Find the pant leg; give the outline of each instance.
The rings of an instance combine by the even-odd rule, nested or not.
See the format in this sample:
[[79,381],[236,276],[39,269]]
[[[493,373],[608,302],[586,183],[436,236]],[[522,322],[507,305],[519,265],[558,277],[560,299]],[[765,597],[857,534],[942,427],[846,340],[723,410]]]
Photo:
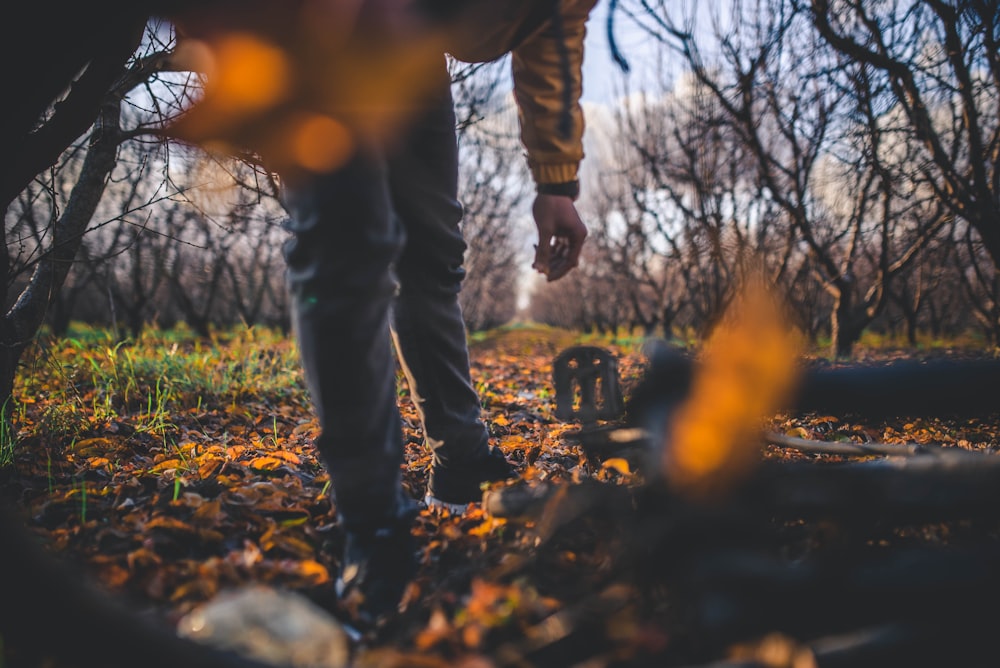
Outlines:
[[426,443],[432,449],[437,465],[485,456],[489,437],[481,418],[481,404],[470,377],[466,332],[458,297],[464,275],[463,262],[466,245],[459,226],[463,212],[457,197],[458,156],[453,103],[446,69],[442,67],[441,86],[424,113],[418,117],[405,139],[389,159],[389,179],[392,202],[408,237],[397,267],[401,287],[393,309],[395,342],[412,396],[423,423]]
[[292,294],[293,323],[311,399],[322,429],[317,445],[329,471],[339,513],[348,527],[382,523],[404,512],[401,488],[402,439],[396,392],[396,365],[389,332],[390,306],[397,288],[392,268],[406,237],[391,209],[385,165],[382,156],[361,153],[342,169],[287,188],[283,198],[291,219],[287,225],[293,234],[285,248],[288,281]]

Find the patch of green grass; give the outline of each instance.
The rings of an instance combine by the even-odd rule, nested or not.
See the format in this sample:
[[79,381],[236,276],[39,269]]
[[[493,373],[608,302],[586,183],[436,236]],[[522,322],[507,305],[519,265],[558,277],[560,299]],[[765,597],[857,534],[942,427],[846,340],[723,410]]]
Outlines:
[[6,420],[0,419],[0,470],[13,465],[16,441],[16,437],[12,434],[13,430]]
[[81,526],[86,524],[87,514],[87,487],[85,481],[81,479],[80,484],[80,522]]
[[35,430],[37,434],[46,437],[73,439],[81,435],[91,425],[80,406],[75,401],[51,401],[43,404],[35,424]]
[[245,326],[217,332],[206,340],[183,328],[166,331],[151,328],[136,339],[114,341],[110,332],[75,325],[67,337],[41,337],[18,381],[14,395],[33,407],[29,426],[46,435],[71,439],[95,424],[115,420],[128,422],[137,430],[165,439],[176,429],[174,415],[179,411],[208,409],[239,404],[248,400],[306,403],[307,399],[294,341],[276,331]]

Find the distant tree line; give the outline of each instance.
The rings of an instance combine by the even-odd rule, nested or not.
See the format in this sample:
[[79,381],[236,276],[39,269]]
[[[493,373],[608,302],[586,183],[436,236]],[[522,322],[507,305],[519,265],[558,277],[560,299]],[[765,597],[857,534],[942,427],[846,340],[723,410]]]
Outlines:
[[[169,327],[182,322],[204,336],[214,327],[262,324],[288,329],[289,318],[282,251],[286,236],[277,180],[260,166],[159,139],[156,134],[196,91],[198,80],[191,73],[173,73],[161,66],[125,93],[117,122],[124,126],[100,201],[79,236],[75,258],[67,258],[64,285],[53,293],[45,320],[55,333],[64,333],[73,320],[112,327],[121,337],[138,336],[145,326]],[[524,196],[525,173],[520,160],[515,126],[497,121],[505,116],[500,84],[505,74],[504,63],[472,66],[452,63],[463,167],[460,173],[469,274],[462,297],[467,322],[476,330],[507,322],[514,315],[519,255],[517,226],[509,220]],[[28,285],[36,265],[52,254],[52,226],[82,178],[87,136],[68,148],[61,161],[29,182],[7,209],[6,229],[10,274],[8,294],[20,295]],[[137,59],[161,58],[167,64],[174,42],[169,25],[150,24]],[[488,129],[479,127],[492,118]]]
[[[660,92],[626,95],[616,113],[609,150],[589,153],[583,207],[592,230],[583,266],[564,281],[535,290],[528,314],[537,320],[581,328],[639,327],[648,332],[707,331],[732,297],[744,266],[761,264],[792,306],[799,326],[811,338],[830,337],[835,353],[845,356],[866,329],[947,336],[975,328],[994,343],[1000,342],[1000,102],[1000,15],[993,0],[834,3],[823,0],[733,0],[725,9],[689,1],[620,0],[618,16],[636,22],[660,48],[664,66]],[[252,158],[222,158],[165,139],[163,130],[199,95],[202,79],[175,63],[173,27],[151,15],[184,3],[103,0],[56,8],[45,2],[0,10],[7,25],[21,25],[24,39],[5,41],[0,76],[17,101],[0,110],[4,223],[4,311],[0,319],[0,404],[5,406],[21,354],[44,323],[61,332],[75,318],[106,324],[126,338],[150,324],[168,326],[182,320],[198,331],[239,322],[287,326],[279,183]],[[521,223],[530,188],[512,120],[506,64],[452,65],[462,155],[461,184],[469,272],[462,298],[466,319],[473,330],[506,322],[517,312],[517,287],[531,234]]]
[[[289,320],[282,253],[285,213],[279,201],[280,182],[251,155],[219,156],[170,140],[164,130],[198,97],[204,80],[175,61],[176,34],[172,23],[157,16],[200,3],[98,0],[65,7],[43,2],[0,10],[6,26],[20,26],[22,39],[3,41],[1,74],[5,89],[16,95],[16,102],[0,108],[0,149],[4,156],[0,185],[4,215],[4,308],[0,321],[0,417],[9,415],[9,398],[21,356],[44,324],[61,333],[76,319],[108,326],[123,339],[150,325],[170,326],[182,321],[203,335],[216,326],[260,323],[287,328]],[[509,96],[504,96],[507,63],[468,65],[451,62],[464,167],[461,172],[470,273],[463,303],[471,329],[488,327],[511,319],[515,308],[513,264],[521,238],[508,218],[516,218],[526,190],[514,125],[487,120],[510,115]]]
[[536,320],[578,328],[609,330],[624,326],[659,332],[706,332],[727,304],[747,263],[761,264],[794,309],[798,326],[811,338],[830,337],[834,354],[847,355],[866,329],[894,333],[915,341],[919,333],[946,337],[973,331],[1000,345],[1000,13],[990,0],[891,2],[829,2],[825,0],[734,0],[726,10],[696,2],[623,0],[624,11],[659,47],[664,67],[661,92],[628,95],[613,124],[612,155],[598,156],[586,204],[593,231],[586,261],[569,286],[538,286],[529,313]]

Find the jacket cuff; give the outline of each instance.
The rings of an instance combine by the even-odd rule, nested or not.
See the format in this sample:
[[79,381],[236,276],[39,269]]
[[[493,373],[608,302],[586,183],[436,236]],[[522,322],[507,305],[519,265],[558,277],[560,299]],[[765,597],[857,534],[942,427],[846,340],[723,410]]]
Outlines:
[[531,165],[531,170],[533,178],[536,184],[559,183],[566,183],[578,180],[578,164],[574,163],[566,163],[550,164],[546,163],[536,164]]
[[578,199],[580,191],[580,185],[578,180],[561,183],[545,183],[536,185],[536,189],[538,194],[556,195],[568,197],[575,201]]

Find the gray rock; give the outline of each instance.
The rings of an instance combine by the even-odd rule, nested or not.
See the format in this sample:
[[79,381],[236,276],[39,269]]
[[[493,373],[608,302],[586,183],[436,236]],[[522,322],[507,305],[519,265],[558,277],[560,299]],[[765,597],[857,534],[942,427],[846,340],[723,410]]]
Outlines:
[[350,658],[350,642],[347,632],[336,619],[304,597],[294,592],[254,585],[222,593],[178,620],[177,631],[179,635],[212,646],[233,651],[256,660],[280,666],[293,666],[297,668],[342,668],[348,665]]

